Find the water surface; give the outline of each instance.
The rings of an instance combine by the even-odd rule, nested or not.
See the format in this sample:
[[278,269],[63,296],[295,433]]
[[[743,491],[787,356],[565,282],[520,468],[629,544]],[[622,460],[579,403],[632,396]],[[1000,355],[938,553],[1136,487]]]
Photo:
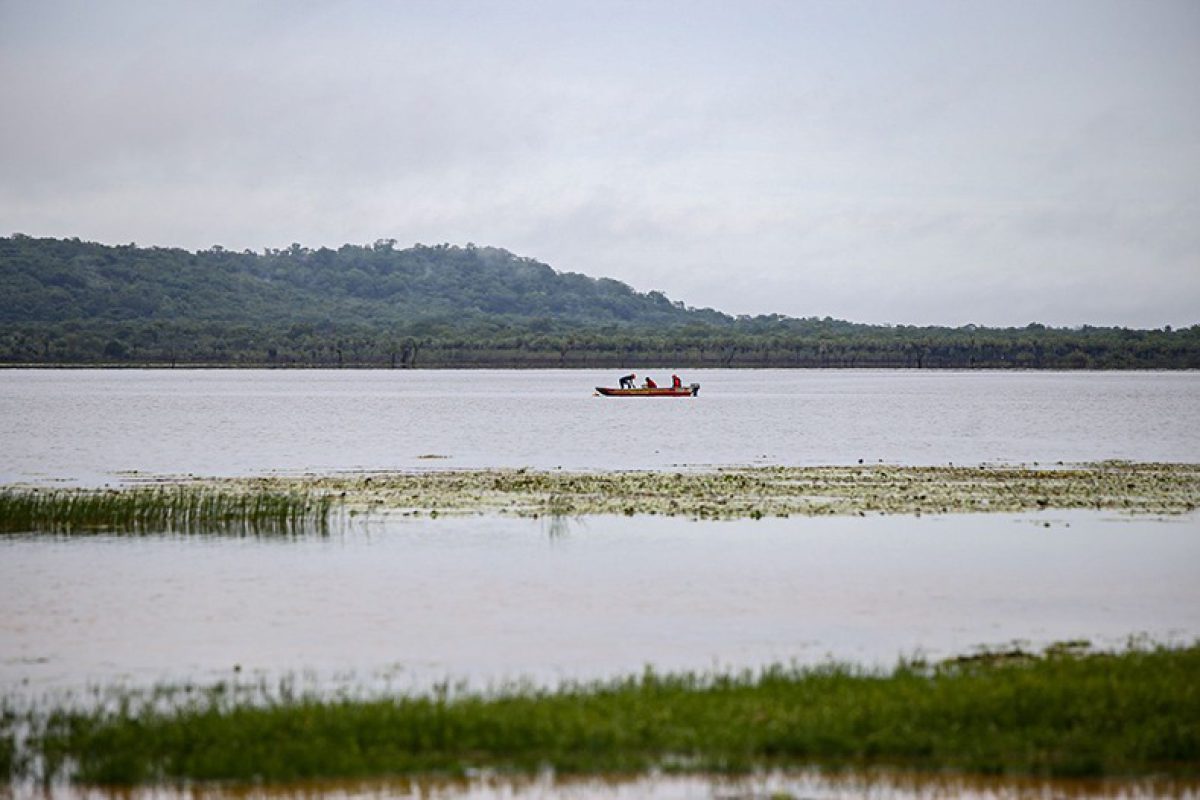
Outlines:
[[66,479],[93,484],[116,480],[122,471],[239,475],[267,472],[456,468],[500,466],[579,469],[655,469],[689,465],[766,464],[806,465],[855,463],[858,459],[909,464],[1086,461],[1108,459],[1189,462],[1200,460],[1200,373],[950,372],[877,370],[707,370],[684,373],[684,380],[701,382],[701,396],[691,399],[595,398],[593,386],[614,384],[618,373],[577,370],[520,371],[260,370],[2,370],[0,380],[0,483]]
[[1197,515],[1167,520],[1074,512],[1013,515],[776,519],[717,523],[646,517],[595,517],[573,522],[480,517],[369,522],[341,535],[284,540],[198,536],[59,538],[40,536],[0,538],[0,685],[28,692],[97,683],[199,682],[301,673],[317,683],[423,690],[433,681],[465,679],[481,688],[524,677],[548,684],[637,672],[649,664],[660,670],[752,669],[773,662],[816,663],[830,659],[890,668],[902,656],[944,657],[1017,640],[1035,647],[1066,639],[1088,639],[1098,646],[1119,647],[1133,634],[1186,643],[1200,637],[1200,540]]
[[[494,517],[361,521],[337,535],[281,539],[193,536],[0,537],[0,691],[26,699],[97,685],[276,681],[288,675],[319,691],[423,691],[446,678],[484,689],[522,678],[544,683],[622,675],[645,668],[706,671],[837,660],[887,668],[903,657],[941,658],[1017,642],[1032,649],[1069,638],[1120,648],[1131,636],[1180,643],[1200,639],[1200,516],[1156,519],[1087,512],[1010,515],[771,519],[715,523],[648,517],[532,521]],[[592,386],[614,383],[618,372],[524,371],[0,370],[0,484],[21,481],[103,484],[138,473],[217,475],[504,466],[579,469],[653,469],[736,464],[957,463],[1128,460],[1200,461],[1200,374],[710,370],[683,374],[703,387],[692,400],[635,401],[592,397]],[[428,782],[135,790],[121,797],[757,798],[784,791],[799,797],[978,798],[1198,796],[1196,784],[1146,781],[1074,783],[852,773],[838,778],[808,772],[766,774],[733,781],[710,776],[505,780],[480,775],[463,784]],[[109,798],[113,793],[56,787],[55,796]]]
[[836,773],[809,771],[772,771],[746,777],[703,775],[602,776],[583,778],[562,778],[547,774],[525,779],[484,774],[460,781],[427,778],[350,782],[312,782],[291,786],[156,788],[113,791],[59,788],[53,796],[70,799],[115,800],[307,800],[316,797],[344,800],[587,800],[771,800],[787,798],[810,800],[1033,800],[1101,800],[1143,800],[1149,798],[1200,798],[1200,781],[1164,779],[1055,780],[924,774],[873,770]]

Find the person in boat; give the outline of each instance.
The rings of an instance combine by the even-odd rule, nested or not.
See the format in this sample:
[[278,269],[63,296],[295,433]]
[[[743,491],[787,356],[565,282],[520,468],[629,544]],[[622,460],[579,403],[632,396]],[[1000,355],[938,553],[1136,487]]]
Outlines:
[[636,378],[636,374],[631,373],[631,374],[624,376],[619,379],[620,387],[624,389],[630,389],[634,388],[634,382]]
[[682,388],[682,383],[680,377],[676,374],[672,374],[672,389],[678,389]]
[[644,388],[657,388],[656,382],[652,378],[648,377],[645,380]]

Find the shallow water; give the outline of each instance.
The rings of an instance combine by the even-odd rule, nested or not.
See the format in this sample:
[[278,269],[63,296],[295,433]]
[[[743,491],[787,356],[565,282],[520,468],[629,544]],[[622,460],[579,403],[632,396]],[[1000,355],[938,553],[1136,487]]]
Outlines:
[[429,779],[346,782],[315,782],[279,787],[195,787],[187,789],[95,790],[55,787],[52,797],[74,800],[302,800],[318,797],[342,800],[551,800],[641,800],[769,800],[791,798],[810,800],[844,800],[867,798],[888,800],[1050,800],[1185,798],[1200,798],[1200,781],[1163,779],[1119,780],[1042,780],[892,772],[880,770],[827,773],[814,770],[793,772],[774,771],[745,777],[701,775],[677,776],[660,775],[557,778],[550,774],[525,779],[483,775],[462,781]]
[[1019,639],[1034,647],[1071,638],[1119,648],[1131,634],[1185,643],[1200,637],[1200,516],[1160,519],[1085,512],[925,517],[799,518],[713,523],[654,517],[603,517],[552,521],[481,517],[361,522],[345,533],[288,540],[195,536],[60,538],[41,536],[0,538],[0,686],[27,694],[99,683],[276,679],[291,672],[318,689],[336,686],[423,690],[436,680],[463,679],[479,689],[522,677],[544,683],[638,672],[647,664],[661,670],[751,668],[774,662],[839,660],[888,667],[904,656],[946,657]]
[[[889,668],[902,656],[941,658],[1018,641],[1031,649],[1072,638],[1114,648],[1139,635],[1159,643],[1200,639],[1200,515],[1161,519],[1088,512],[1011,515],[776,519],[714,523],[661,518],[361,520],[342,533],[285,540],[210,536],[0,537],[0,693],[19,699],[79,690],[88,685],[277,681],[288,676],[317,691],[423,691],[447,677],[482,689],[522,677],[546,684],[655,669],[711,671],[833,659]],[[616,376],[584,371],[523,372],[0,370],[0,480],[101,484],[144,473],[213,475],[513,466],[650,470],[681,465],[776,464],[1048,462],[1108,459],[1200,461],[1200,373],[970,373],[858,371],[705,371],[683,376],[704,386],[696,400],[632,401],[591,397],[591,388]],[[463,783],[427,781],[113,792],[52,788],[54,797],[178,797],[665,798],[868,797],[891,798],[1198,797],[1197,783],[993,781],[871,772],[830,777],[816,772],[762,774],[735,781],[712,776],[510,780],[484,775]]]
[[1200,461],[1200,373],[1104,373],[763,370],[708,370],[683,373],[684,380],[701,382],[701,395],[693,399],[629,399],[593,397],[593,386],[613,384],[619,371],[89,370],[0,370],[0,482],[62,480],[96,484],[118,479],[120,471],[237,475],[267,472],[451,468],[501,466],[580,469],[646,469],[719,464],[847,464],[859,459],[910,464],[1107,460]]

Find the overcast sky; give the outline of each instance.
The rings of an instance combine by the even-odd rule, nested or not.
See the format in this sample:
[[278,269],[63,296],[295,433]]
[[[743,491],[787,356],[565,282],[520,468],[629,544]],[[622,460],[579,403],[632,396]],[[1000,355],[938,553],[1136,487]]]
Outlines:
[[0,0],[0,232],[147,245],[235,249],[373,242],[487,244],[545,261],[559,270],[613,277],[685,302],[735,313],[825,316],[877,323],[1181,326],[1200,323],[1200,2],[1193,0],[698,2],[162,2]]

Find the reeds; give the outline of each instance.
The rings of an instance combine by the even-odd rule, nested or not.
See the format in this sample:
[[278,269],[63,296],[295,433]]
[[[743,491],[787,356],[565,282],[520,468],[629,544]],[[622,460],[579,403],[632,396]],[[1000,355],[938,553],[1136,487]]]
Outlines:
[[7,703],[0,700],[0,781],[6,781],[19,772],[22,768],[18,761],[18,753],[16,731],[18,715],[15,711],[9,708]]
[[505,469],[290,477],[214,478],[180,484],[102,491],[0,489],[0,532],[41,531],[75,533],[124,527],[149,531],[170,525],[179,530],[298,530],[325,518],[335,503],[350,513],[393,510],[409,514],[501,513],[532,517],[572,517],[595,514],[684,516],[699,519],[757,519],[795,515],[843,515],[1008,512],[1051,509],[1105,509],[1131,513],[1188,514],[1200,507],[1200,464],[1141,464],[1109,462],[1049,468],[857,466],[734,468],[692,472],[545,472]]
[[973,659],[936,665],[902,664],[889,672],[866,671],[847,666],[783,667],[731,675],[643,674],[614,681],[541,690],[529,686],[489,695],[438,691],[423,696],[325,699],[282,692],[275,699],[240,700],[224,686],[196,694],[172,708],[134,694],[92,709],[42,708],[26,747],[10,763],[41,764],[53,774],[26,777],[113,784],[225,780],[267,782],[423,773],[462,774],[478,767],[531,773],[549,767],[561,773],[594,773],[653,769],[744,772],[761,768],[824,765],[880,765],[1042,776],[1200,774],[1200,645],[1106,654],[1051,652],[1040,656]]
[[197,486],[174,486],[112,490],[50,490],[28,489],[0,491],[0,533],[44,533],[67,534],[109,533],[128,534],[153,533],[219,533],[264,535],[309,532],[327,533],[333,498],[316,492],[255,490],[237,492]]

